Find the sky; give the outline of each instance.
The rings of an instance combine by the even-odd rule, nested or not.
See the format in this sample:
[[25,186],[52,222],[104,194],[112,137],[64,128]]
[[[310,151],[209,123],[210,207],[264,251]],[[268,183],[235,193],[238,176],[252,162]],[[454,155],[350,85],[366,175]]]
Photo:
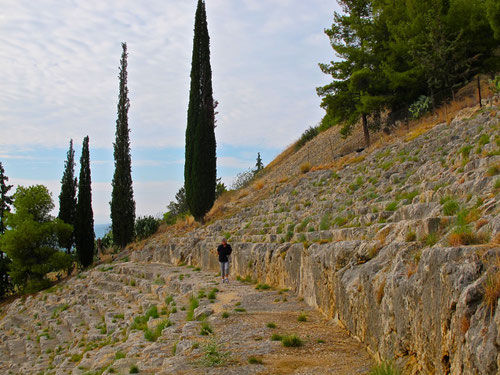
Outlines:
[[[184,143],[188,101],[194,19],[197,0],[152,0],[144,1],[122,0],[2,0],[0,19],[0,159],[11,184],[27,186],[42,183],[50,189],[57,209],[60,184],[70,138],[74,140],[77,160],[76,176],[79,172],[79,159],[83,137],[89,135],[94,219],[96,224],[109,223],[109,205],[114,164],[113,153],[121,42],[127,42],[128,52],[129,121],[132,156],[132,169],[137,216],[149,215],[160,216],[183,183]],[[339,9],[335,1],[315,0],[207,0],[206,5],[211,47],[214,98],[219,102],[216,129],[218,175],[229,187],[237,174],[254,167],[258,151],[266,165],[307,128],[318,123],[323,114],[315,88],[330,81],[320,70],[317,63],[332,61],[333,51],[323,30],[331,26],[334,11]]]

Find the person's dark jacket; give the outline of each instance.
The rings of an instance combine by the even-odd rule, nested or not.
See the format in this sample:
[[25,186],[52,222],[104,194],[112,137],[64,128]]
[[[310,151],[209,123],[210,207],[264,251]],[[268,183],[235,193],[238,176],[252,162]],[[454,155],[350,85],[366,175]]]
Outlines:
[[219,258],[219,262],[228,262],[228,256],[231,254],[232,250],[231,246],[228,244],[227,243],[225,247],[222,244],[218,246],[217,250]]

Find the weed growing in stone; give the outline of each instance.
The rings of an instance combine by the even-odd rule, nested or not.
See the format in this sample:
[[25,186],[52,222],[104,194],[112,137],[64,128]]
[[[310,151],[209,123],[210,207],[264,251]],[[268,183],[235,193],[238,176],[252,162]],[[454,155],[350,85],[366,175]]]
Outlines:
[[307,320],[307,315],[305,313],[301,313],[301,315],[300,313],[297,319],[298,322],[306,322]]
[[371,368],[369,375],[401,375],[401,372],[391,363],[393,362],[383,362]]
[[227,361],[229,354],[228,352],[221,352],[219,349],[215,339],[210,342],[204,346],[204,356],[202,360],[202,364],[207,367],[215,367],[224,365]]
[[290,335],[288,335],[283,337],[281,341],[284,347],[299,347],[303,345],[303,342],[299,337],[294,334]]
[[263,363],[262,359],[260,359],[254,356],[252,356],[248,358],[248,363],[251,364],[263,364]]

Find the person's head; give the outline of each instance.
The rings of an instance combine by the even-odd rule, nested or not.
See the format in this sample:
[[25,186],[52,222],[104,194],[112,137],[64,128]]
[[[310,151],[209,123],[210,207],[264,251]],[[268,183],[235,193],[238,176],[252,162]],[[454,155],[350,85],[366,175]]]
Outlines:
[[224,246],[227,245],[227,240],[228,239],[224,238],[222,239],[222,243]]

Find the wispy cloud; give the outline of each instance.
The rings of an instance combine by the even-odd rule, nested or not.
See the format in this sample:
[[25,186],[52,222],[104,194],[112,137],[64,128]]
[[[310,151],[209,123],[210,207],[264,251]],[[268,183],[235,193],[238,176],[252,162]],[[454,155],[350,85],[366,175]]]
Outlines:
[[[181,147],[184,141],[195,1],[153,0],[146,2],[127,0],[75,0],[70,2],[7,0],[2,3],[2,18],[0,24],[0,68],[2,72],[2,89],[0,93],[0,118],[5,136],[0,137],[0,145],[41,145],[49,147],[64,147],[69,138],[81,139],[88,134],[94,147],[111,147],[114,135],[118,86],[117,74],[122,40],[129,44],[129,83],[131,103],[130,116],[132,147]],[[207,1],[207,8],[212,47],[212,62],[215,96],[220,102],[217,135],[220,142],[236,145],[258,145],[273,147],[286,145],[306,127],[320,119],[321,113],[314,90],[324,79],[316,66],[317,62],[329,60],[330,52],[326,36],[320,44],[317,39],[323,28],[329,26],[333,5],[322,1],[246,0],[242,2],[226,0]]]

